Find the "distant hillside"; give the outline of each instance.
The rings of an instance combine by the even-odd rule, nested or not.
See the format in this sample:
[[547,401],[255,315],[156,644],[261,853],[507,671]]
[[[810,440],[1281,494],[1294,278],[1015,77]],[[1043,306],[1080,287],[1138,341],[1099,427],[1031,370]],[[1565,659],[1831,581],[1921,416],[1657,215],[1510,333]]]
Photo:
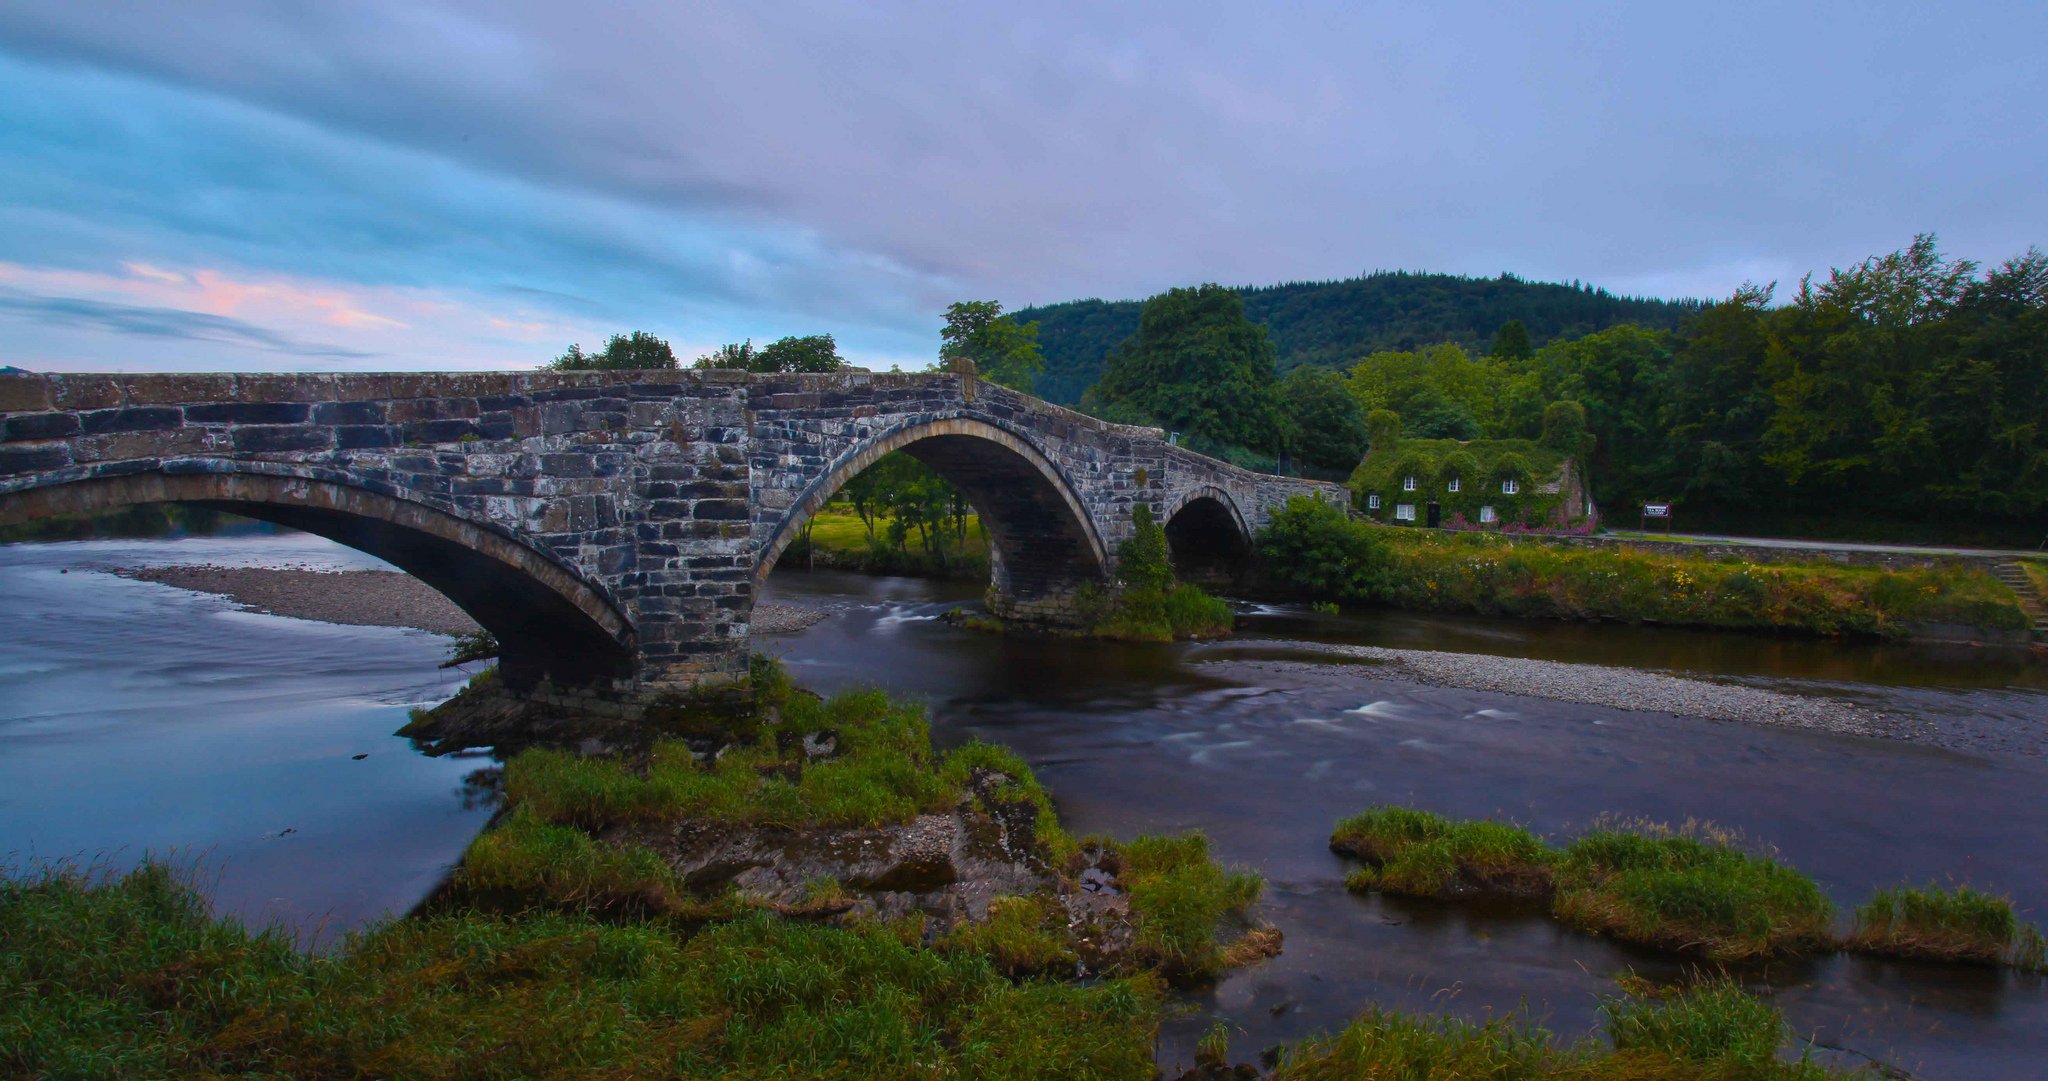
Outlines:
[[[1450,340],[1482,350],[1502,323],[1520,318],[1537,346],[1628,322],[1669,329],[1700,308],[1699,302],[1622,297],[1589,286],[1526,282],[1509,275],[1488,279],[1396,271],[1339,281],[1290,283],[1264,287],[1238,287],[1250,317],[1267,325],[1278,350],[1280,371],[1304,365],[1340,368],[1374,351],[1411,349]],[[1039,395],[1057,403],[1073,403],[1099,377],[1106,355],[1135,331],[1142,302],[1089,299],[1022,309],[1012,313],[1021,321],[1037,320],[1047,364],[1036,388]]]
[[16,367],[8,365],[0,365],[0,374],[26,374],[26,370]]

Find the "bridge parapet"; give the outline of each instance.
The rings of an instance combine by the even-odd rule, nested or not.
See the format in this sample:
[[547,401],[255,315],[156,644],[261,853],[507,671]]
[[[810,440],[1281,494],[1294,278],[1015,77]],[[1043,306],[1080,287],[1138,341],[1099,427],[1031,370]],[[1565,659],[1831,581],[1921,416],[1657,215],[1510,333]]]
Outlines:
[[[1028,621],[1059,622],[1081,584],[1107,581],[1137,504],[1169,518],[1196,492],[1224,502],[1248,531],[1288,494],[1314,490],[1343,501],[1342,488],[1255,474],[1168,444],[1158,429],[1107,423],[962,374],[847,372],[790,376],[695,370],[611,372],[109,375],[0,375],[0,522],[162,499],[197,500],[310,529],[383,556],[450,594],[505,643],[508,680],[608,681],[620,690],[665,690],[744,675],[751,608],[761,580],[801,521],[880,455],[900,449],[929,463],[965,489],[997,542],[991,598],[999,612]],[[198,476],[268,480],[170,481]]]

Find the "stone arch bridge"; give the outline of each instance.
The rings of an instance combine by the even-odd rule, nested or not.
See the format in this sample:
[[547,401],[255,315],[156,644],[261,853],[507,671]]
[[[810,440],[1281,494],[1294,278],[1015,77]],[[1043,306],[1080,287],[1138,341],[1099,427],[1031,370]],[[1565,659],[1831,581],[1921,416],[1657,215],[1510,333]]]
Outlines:
[[1072,619],[1077,591],[1113,578],[1116,549],[1141,503],[1165,523],[1179,563],[1198,575],[1225,575],[1249,553],[1250,538],[1276,504],[1303,492],[1348,504],[1343,487],[1253,473],[1169,444],[1158,429],[1109,424],[963,374],[752,375],[721,370],[553,373],[260,375],[0,375],[0,524],[150,502],[186,502],[306,529],[383,558],[440,590],[499,638],[504,679],[515,689],[584,687],[627,696],[737,678],[745,673],[751,610],[763,579],[806,520],[847,480],[888,452],[902,449],[956,483],[976,508],[992,539],[991,608],[1007,619],[1051,626]]

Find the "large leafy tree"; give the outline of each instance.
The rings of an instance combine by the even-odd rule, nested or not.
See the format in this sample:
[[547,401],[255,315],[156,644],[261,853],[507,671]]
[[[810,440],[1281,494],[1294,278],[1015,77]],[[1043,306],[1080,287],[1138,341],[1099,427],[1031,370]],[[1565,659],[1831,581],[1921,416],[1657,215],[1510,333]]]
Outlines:
[[1086,399],[1133,410],[1167,427],[1219,444],[1265,451],[1275,447],[1282,432],[1274,395],[1275,350],[1264,328],[1246,318],[1242,299],[1234,292],[1212,283],[1194,288],[1177,288],[1146,301],[1137,331],[1111,355],[1102,378]]
[[1366,450],[1367,434],[1365,414],[1338,374],[1327,370],[1299,368],[1278,383],[1277,397],[1287,430],[1288,443],[1298,457],[1312,466],[1347,471],[1355,466]]
[[677,360],[668,342],[647,332],[635,331],[628,334],[613,334],[599,352],[586,352],[574,343],[548,366],[555,370],[606,370],[673,369],[677,367]]
[[1002,314],[1002,306],[997,301],[963,301],[948,306],[940,351],[941,363],[963,360],[973,361],[979,377],[1021,391],[1030,392],[1045,363],[1038,341],[1038,323],[1022,323]]

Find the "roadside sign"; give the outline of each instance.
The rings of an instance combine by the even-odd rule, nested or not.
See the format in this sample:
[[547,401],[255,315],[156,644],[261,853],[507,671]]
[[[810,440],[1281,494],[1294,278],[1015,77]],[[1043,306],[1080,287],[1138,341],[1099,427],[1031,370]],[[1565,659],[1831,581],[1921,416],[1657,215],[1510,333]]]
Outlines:
[[1648,520],[1657,519],[1664,523],[1666,531],[1670,532],[1673,515],[1673,505],[1668,502],[1647,502],[1642,505],[1642,526],[1646,531]]

